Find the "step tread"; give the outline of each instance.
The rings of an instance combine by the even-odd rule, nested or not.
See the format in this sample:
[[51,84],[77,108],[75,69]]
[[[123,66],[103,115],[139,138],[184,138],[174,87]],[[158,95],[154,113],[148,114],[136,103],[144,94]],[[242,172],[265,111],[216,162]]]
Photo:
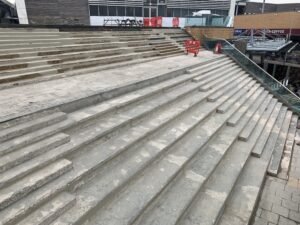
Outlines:
[[40,187],[71,169],[72,168],[72,164],[69,160],[63,159],[44,168],[28,176],[23,178],[10,186],[0,190],[0,208],[1,210],[12,204],[32,191]]
[[[60,133],[53,136],[40,141],[26,147],[22,148],[21,149],[5,155],[0,158],[0,173],[20,164],[39,155],[43,154],[43,153],[66,143],[70,141],[70,139],[69,135],[62,133]],[[1,183],[0,186],[1,188]]]
[[16,224],[21,225],[44,225],[49,224],[62,214],[67,210],[69,209],[75,204],[76,200],[75,196],[66,192],[63,192],[41,207],[37,210],[32,213],[24,219],[18,223]]
[[286,141],[291,120],[292,116],[292,112],[290,111],[289,110],[286,114],[285,118],[278,137],[274,148],[270,162],[268,168],[268,174],[272,175],[273,176],[277,176],[278,173],[280,168],[281,160],[284,148]]
[[[282,121],[285,115],[287,109],[284,107],[283,109],[281,103],[278,103],[275,108],[271,116],[267,126],[265,127],[261,137],[256,144],[253,150],[252,151],[252,155],[259,157],[263,154],[263,150],[267,152],[272,151],[273,146],[274,146],[277,139],[278,134],[282,124]],[[271,143],[267,145],[266,144],[268,141],[270,137],[274,142],[274,144]],[[274,132],[269,136],[270,131],[273,130]],[[278,113],[280,114],[276,117],[275,115],[279,114]]]
[[259,88],[259,84],[255,83],[257,82],[253,80],[242,90],[241,90],[235,94],[233,98],[230,99],[225,102],[219,107],[218,106],[217,112],[220,113],[226,113],[230,108],[236,101],[238,99],[249,92],[252,92]]
[[73,124],[74,124],[74,121],[70,119],[65,120],[57,123],[41,129],[23,135],[7,141],[2,143],[0,147],[0,156],[4,155],[13,151],[19,148],[21,148],[50,136],[56,133],[58,133],[62,130],[67,128]]
[[[239,139],[243,141],[247,141],[249,138],[251,134],[257,125],[258,122],[261,118],[266,110],[268,110],[268,108],[264,108],[266,109],[261,109],[256,111],[256,112],[252,117],[251,119],[242,131],[239,136]],[[273,97],[273,96],[270,95],[268,97],[270,102]],[[275,106],[275,103],[274,104]]]
[[37,118],[33,120],[26,122],[10,127],[7,128],[0,131],[0,141],[4,141],[13,138],[24,134],[35,129],[39,129],[45,126],[46,126],[59,122],[64,119],[66,119],[66,114],[62,112],[54,112],[53,114],[42,116],[44,117]]

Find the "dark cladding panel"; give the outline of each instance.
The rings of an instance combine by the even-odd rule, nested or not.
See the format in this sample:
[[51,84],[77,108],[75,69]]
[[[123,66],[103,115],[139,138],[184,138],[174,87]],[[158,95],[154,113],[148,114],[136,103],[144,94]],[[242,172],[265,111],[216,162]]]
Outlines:
[[26,5],[28,18],[30,24],[37,24],[60,25],[72,25],[76,24],[83,25],[90,25],[89,18],[89,13],[88,0],[50,0],[52,1],[46,0],[26,0]]

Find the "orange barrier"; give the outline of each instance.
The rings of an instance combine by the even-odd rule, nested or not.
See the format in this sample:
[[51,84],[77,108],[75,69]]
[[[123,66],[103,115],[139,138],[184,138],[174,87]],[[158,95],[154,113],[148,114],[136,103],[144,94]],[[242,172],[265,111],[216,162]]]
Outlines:
[[198,55],[200,48],[200,41],[192,40],[186,40],[185,43],[185,48],[186,54],[191,53],[193,53],[195,57]]

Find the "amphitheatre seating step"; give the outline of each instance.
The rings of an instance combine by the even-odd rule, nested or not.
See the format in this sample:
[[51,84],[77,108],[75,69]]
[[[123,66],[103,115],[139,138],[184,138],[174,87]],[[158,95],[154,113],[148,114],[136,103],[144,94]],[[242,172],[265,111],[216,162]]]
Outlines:
[[159,52],[150,50],[152,51],[147,51],[125,54],[118,55],[99,57],[95,57],[91,59],[85,58],[87,59],[78,60],[78,59],[70,61],[63,62],[55,65],[50,65],[50,64],[42,66],[37,67],[33,67],[21,69],[0,74],[0,83],[7,83],[11,82],[25,79],[29,79],[41,76],[59,73],[66,72],[66,71],[90,67],[113,63],[131,60],[141,58],[145,58],[159,55]]
[[[147,152],[143,154],[151,154],[151,155],[155,153],[156,152],[150,149],[157,148],[155,149],[159,148],[161,152],[165,149],[169,149],[168,145],[169,145],[175,141],[181,136],[186,132],[188,133],[188,130],[193,128],[197,124],[199,123],[208,116],[209,116],[211,112],[215,109],[216,105],[210,105],[210,103],[205,107],[200,107],[199,102],[197,107],[191,110],[195,111],[195,110],[199,111],[199,113],[204,110],[206,114],[198,114],[202,116],[196,117],[195,116],[192,120],[190,116],[187,116],[192,114],[190,113],[183,117],[184,121],[188,121],[186,125],[179,128],[176,124],[176,121],[179,121],[179,119],[175,120],[173,120],[175,124],[171,127],[165,131],[162,132],[167,133],[162,135],[159,133],[154,140],[153,138],[148,142],[147,147],[146,149],[146,147],[142,148],[142,149]],[[108,192],[112,187],[111,186],[104,185],[110,183],[107,179],[119,179],[119,178],[114,175],[113,177],[113,170],[112,173],[104,175],[103,180],[99,186],[98,180],[100,179],[95,179],[98,185],[93,185],[88,187],[91,188],[87,190],[83,190],[83,194],[86,193],[91,193],[91,191],[93,191],[95,186],[99,188],[99,191],[102,190],[106,189],[108,190],[103,193],[103,191],[100,197],[99,192],[94,192],[96,193],[94,194],[99,193],[95,197],[98,199],[97,202],[93,203],[84,202],[86,198],[83,196],[77,201],[76,205],[80,203],[82,205],[80,205],[74,209],[67,213],[67,215],[63,217],[60,221],[60,222],[68,220],[67,222],[74,222],[83,217],[84,217],[86,212],[82,211],[83,208],[87,210],[88,210],[87,206],[95,208],[100,202],[100,199],[103,199]],[[133,154],[133,158],[126,160],[126,165],[130,165],[137,164],[134,168],[129,166],[130,170],[138,171],[139,169],[135,167],[138,166],[142,166],[140,165],[140,161],[137,162],[134,156],[138,154]],[[203,97],[213,93],[213,91],[209,93],[203,93],[199,92],[200,95],[205,95],[201,98],[203,99]],[[132,133],[132,135],[140,135],[137,129],[136,132]],[[123,165],[119,165],[120,169],[123,168],[128,168],[127,166]],[[127,170],[126,174],[128,176],[133,173]],[[129,131],[127,130],[125,134],[127,138],[132,137],[127,135]],[[75,213],[80,218],[76,218],[70,215],[74,215]],[[229,96],[223,97],[223,101],[230,97],[230,94]],[[111,143],[106,143],[109,147],[110,145],[115,142],[109,142]],[[198,98],[194,98],[194,100],[201,101],[202,100]],[[141,149],[138,144],[136,150],[140,150]],[[146,160],[148,161],[147,156],[146,158],[142,158],[143,161]],[[89,154],[86,154],[82,155],[88,157]],[[124,178],[125,173],[120,179],[124,179]],[[166,142],[160,139],[164,138],[167,142]],[[158,122],[159,123],[155,123],[158,127],[160,123]],[[82,158],[78,159],[78,160],[82,161],[83,159]],[[106,149],[105,145],[102,149]],[[121,185],[120,181],[117,185]],[[188,105],[187,106],[192,104],[184,103]],[[157,169],[162,168],[157,166]],[[170,141],[172,141],[171,143],[167,145]],[[170,112],[165,112],[168,113],[169,116]],[[141,124],[142,127],[146,127]],[[176,135],[174,135],[174,132],[176,132]],[[198,132],[194,132],[198,134],[200,133]],[[154,123],[149,123],[149,125]],[[96,152],[97,148],[96,150],[95,148],[95,154]],[[180,104],[175,104],[178,105],[182,105]],[[162,115],[162,112],[159,114]],[[83,160],[86,161],[90,161],[88,160]],[[113,147],[112,145],[112,149],[114,149]],[[71,220],[73,221],[69,221],[69,219]],[[142,132],[145,132],[145,128],[144,131]],[[129,141],[128,138],[127,141]],[[125,143],[128,144],[130,143]]]
[[[52,156],[52,158],[55,151],[57,152],[61,151],[62,151],[61,147],[59,150],[59,148],[55,150],[50,153],[49,151],[49,156]],[[40,162],[41,160],[45,160],[46,156],[45,154],[41,159],[38,160],[37,158],[33,160],[37,161],[35,162]],[[93,161],[95,162],[94,166],[98,165],[99,161]],[[151,125],[157,124],[155,125],[160,125],[160,123],[151,123],[148,125],[153,124]],[[141,131],[145,132],[148,130],[146,130],[141,127]],[[134,132],[134,134],[139,135],[140,135],[140,132]],[[29,163],[30,162],[26,163],[29,165],[33,165],[33,162]],[[200,101],[202,101],[198,99],[200,98],[195,98],[195,100]],[[187,107],[190,107],[190,104],[187,104]],[[182,110],[180,106],[179,108],[181,110]],[[83,145],[83,146],[87,144],[86,143],[84,144]],[[126,142],[123,144],[127,144]],[[6,217],[2,219],[4,219],[7,217],[5,216]],[[86,137],[85,134],[84,137]],[[69,145],[72,146],[72,144]],[[112,144],[108,145],[109,146]],[[107,150],[109,149],[108,147]],[[85,171],[84,169],[83,172]],[[166,115],[168,115],[167,113]],[[57,154],[59,153],[55,153]],[[90,159],[89,161],[91,161]],[[83,176],[82,174],[81,176]]]
[[44,205],[29,216],[23,220],[16,224],[21,225],[31,225],[33,224],[38,225],[42,225],[49,224],[66,211],[74,205],[76,201],[75,196],[66,192],[63,192],[56,197],[48,203]]
[[[40,56],[38,55],[39,53],[34,52],[31,54],[35,56],[30,57],[20,57],[12,59],[4,59],[0,60],[0,68],[2,64],[15,63],[27,63],[30,65],[34,65],[39,63],[40,62],[44,62],[50,64],[56,64],[61,62],[64,60],[70,60],[74,59],[79,58],[79,59],[89,57],[106,56],[124,53],[127,52],[139,52],[148,51],[152,49],[152,47],[150,46],[138,46],[136,47],[124,47],[108,49],[99,49],[101,50],[94,49],[92,50],[88,49],[84,49],[84,51],[74,51],[60,54],[60,51],[48,52],[49,54],[44,56]],[[31,53],[26,53],[27,56]]]
[[[11,71],[16,69],[20,69],[33,67],[45,65],[49,64],[52,65],[57,64],[61,62],[61,59],[56,58],[50,59],[46,59],[44,60],[40,58],[34,61],[20,62],[16,62],[12,61],[8,62],[0,63],[0,71]],[[0,76],[2,75],[0,72]]]
[[68,70],[75,69],[86,68],[84,67],[94,66],[98,65],[111,63],[125,61],[134,59],[139,58],[143,58],[147,57],[156,56],[158,55],[158,52],[154,51],[145,51],[147,52],[135,53],[123,54],[118,56],[100,57],[95,57],[91,59],[85,59],[76,61],[65,62],[58,65],[57,64],[57,68],[59,72],[64,72]]

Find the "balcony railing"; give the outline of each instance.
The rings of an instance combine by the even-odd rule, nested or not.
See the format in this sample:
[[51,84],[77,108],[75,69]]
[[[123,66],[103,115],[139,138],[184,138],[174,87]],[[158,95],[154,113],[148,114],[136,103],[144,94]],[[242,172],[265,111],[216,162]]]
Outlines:
[[222,52],[228,56],[241,66],[242,68],[250,74],[257,80],[275,96],[283,103],[289,107],[292,111],[300,115],[300,98],[269,74],[261,68],[254,62],[241,52],[225,39],[215,39],[204,37],[203,42],[204,45],[207,49],[212,50],[218,42],[222,47]]

